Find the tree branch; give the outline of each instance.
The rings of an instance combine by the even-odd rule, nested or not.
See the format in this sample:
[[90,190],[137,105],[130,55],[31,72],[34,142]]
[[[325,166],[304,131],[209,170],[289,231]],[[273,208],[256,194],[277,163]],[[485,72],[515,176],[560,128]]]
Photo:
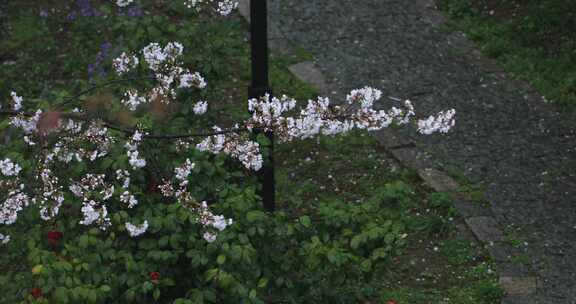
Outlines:
[[157,77],[153,77],[149,76],[150,77],[141,77],[127,78],[112,80],[92,87],[80,92],[73,96],[65,99],[64,102],[59,106],[66,105],[82,96],[98,89],[106,87],[112,85],[120,83],[127,82],[142,80],[155,80],[156,78]]
[[[231,128],[218,131],[208,132],[203,132],[183,134],[143,134],[143,138],[147,139],[166,140],[183,139],[197,137],[207,137],[232,133],[238,133],[248,131],[248,128]],[[115,125],[109,122],[104,121],[102,118],[94,118],[82,113],[60,113],[61,117],[76,120],[87,122],[98,120],[102,121],[102,125],[107,128],[130,135],[135,133],[136,129],[123,128]],[[14,116],[22,115],[28,117],[32,117],[36,115],[36,113],[10,110],[0,110],[0,115]]]

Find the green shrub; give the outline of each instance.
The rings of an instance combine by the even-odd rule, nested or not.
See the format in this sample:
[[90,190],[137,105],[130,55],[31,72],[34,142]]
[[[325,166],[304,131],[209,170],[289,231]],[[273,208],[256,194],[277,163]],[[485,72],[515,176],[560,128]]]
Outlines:
[[[320,201],[312,213],[299,216],[289,216],[287,212],[263,213],[251,183],[239,184],[225,178],[226,182],[211,207],[214,211],[234,219],[234,224],[219,234],[215,242],[209,243],[202,238],[201,227],[186,208],[178,204],[166,204],[158,194],[151,193],[140,204],[136,217],[141,216],[147,218],[150,225],[148,232],[138,237],[130,238],[121,224],[130,218],[126,211],[117,212],[112,218],[112,228],[104,232],[98,229],[78,225],[76,217],[61,217],[49,227],[33,224],[34,210],[26,210],[22,216],[27,217],[12,227],[13,240],[1,249],[0,265],[7,267],[0,276],[0,291],[3,303],[33,303],[32,288],[40,288],[47,303],[152,303],[156,301],[180,303],[263,303],[268,301],[299,303],[349,303],[363,297],[361,286],[369,283],[373,269],[390,263],[391,259],[404,244],[405,228],[401,221],[386,215],[382,210],[390,207],[390,200],[405,201],[407,196],[393,187],[386,187],[371,199],[362,204],[339,201]],[[51,245],[47,236],[48,230],[61,231],[64,237]],[[207,177],[198,172],[191,180],[193,189],[202,190],[198,182]]]

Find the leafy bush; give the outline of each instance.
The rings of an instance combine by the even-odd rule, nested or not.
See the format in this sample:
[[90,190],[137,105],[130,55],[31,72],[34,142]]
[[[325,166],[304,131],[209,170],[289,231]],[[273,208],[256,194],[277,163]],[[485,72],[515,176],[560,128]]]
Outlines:
[[[31,224],[38,213],[33,210],[25,210],[26,221],[22,221],[14,227],[13,240],[3,248],[0,265],[12,265],[0,275],[0,293],[5,303],[21,303],[34,302],[34,292],[41,290],[42,296],[36,303],[151,303],[159,299],[163,302],[186,303],[263,303],[267,301],[299,303],[349,303],[363,297],[361,286],[370,281],[373,269],[387,264],[404,244],[405,230],[403,222],[384,212],[391,204],[409,199],[406,194],[397,191],[392,187],[384,187],[372,198],[363,203],[350,203],[339,201],[320,202],[310,214],[297,216],[284,212],[269,214],[262,212],[250,182],[239,183],[216,173],[207,175],[205,170],[197,170],[193,179],[193,188],[200,192],[207,187],[200,182],[205,179],[224,179],[212,209],[236,220],[232,226],[220,233],[216,241],[210,244],[202,238],[201,227],[186,208],[175,204],[165,204],[157,193],[148,193],[143,201],[136,216],[145,216],[150,224],[148,233],[132,239],[121,228],[129,216],[124,210],[115,214],[111,230],[104,232],[98,229],[80,226],[74,217],[62,217],[53,223],[52,228]],[[50,238],[50,230],[62,232],[61,239]],[[224,167],[214,166],[213,172],[217,172]]]

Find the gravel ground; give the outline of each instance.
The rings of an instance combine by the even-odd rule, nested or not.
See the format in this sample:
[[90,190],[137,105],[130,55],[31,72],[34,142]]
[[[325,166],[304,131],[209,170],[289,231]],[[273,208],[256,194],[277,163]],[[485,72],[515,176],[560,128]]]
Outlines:
[[[292,45],[301,47],[314,55],[316,65],[325,73],[332,88],[327,94],[343,98],[348,90],[368,85],[381,88],[386,95],[411,99],[420,115],[430,114],[444,109],[455,108],[457,112],[457,127],[447,136],[418,136],[412,131],[406,131],[404,135],[413,137],[418,144],[433,155],[440,168],[457,168],[472,180],[485,185],[487,198],[501,226],[521,228],[520,239],[530,259],[530,267],[540,279],[538,294],[531,298],[536,303],[576,303],[576,113],[563,113],[553,105],[547,104],[525,85],[506,76],[489,60],[482,58],[462,34],[442,31],[443,18],[430,0],[401,1],[397,0],[270,0],[273,33],[287,39]],[[382,102],[383,107],[389,107],[387,100]]]

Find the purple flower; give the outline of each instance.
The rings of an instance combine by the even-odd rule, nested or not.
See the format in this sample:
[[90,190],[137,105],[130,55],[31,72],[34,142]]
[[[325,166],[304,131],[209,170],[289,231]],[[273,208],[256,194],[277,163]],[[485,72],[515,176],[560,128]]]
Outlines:
[[91,0],[76,0],[75,3],[75,9],[72,9],[68,15],[67,18],[68,21],[72,21],[76,19],[78,16],[89,17],[95,17],[102,16],[102,13],[94,8],[92,4]]
[[131,17],[139,17],[143,15],[143,11],[141,7],[137,6],[131,6],[128,10],[127,15]]
[[144,14],[142,8],[137,4],[133,4],[128,7],[124,8],[125,7],[121,7],[119,11],[119,15],[123,16],[134,17],[139,17],[143,15]]
[[87,70],[89,79],[91,82],[96,74],[100,77],[105,77],[107,73],[104,67],[104,63],[110,56],[112,45],[110,42],[107,41],[101,44],[100,49],[96,56],[95,61],[87,66]]
[[90,0],[77,0],[76,2],[76,6],[77,6],[80,12],[80,15],[87,17],[96,16],[96,12],[92,6]]

